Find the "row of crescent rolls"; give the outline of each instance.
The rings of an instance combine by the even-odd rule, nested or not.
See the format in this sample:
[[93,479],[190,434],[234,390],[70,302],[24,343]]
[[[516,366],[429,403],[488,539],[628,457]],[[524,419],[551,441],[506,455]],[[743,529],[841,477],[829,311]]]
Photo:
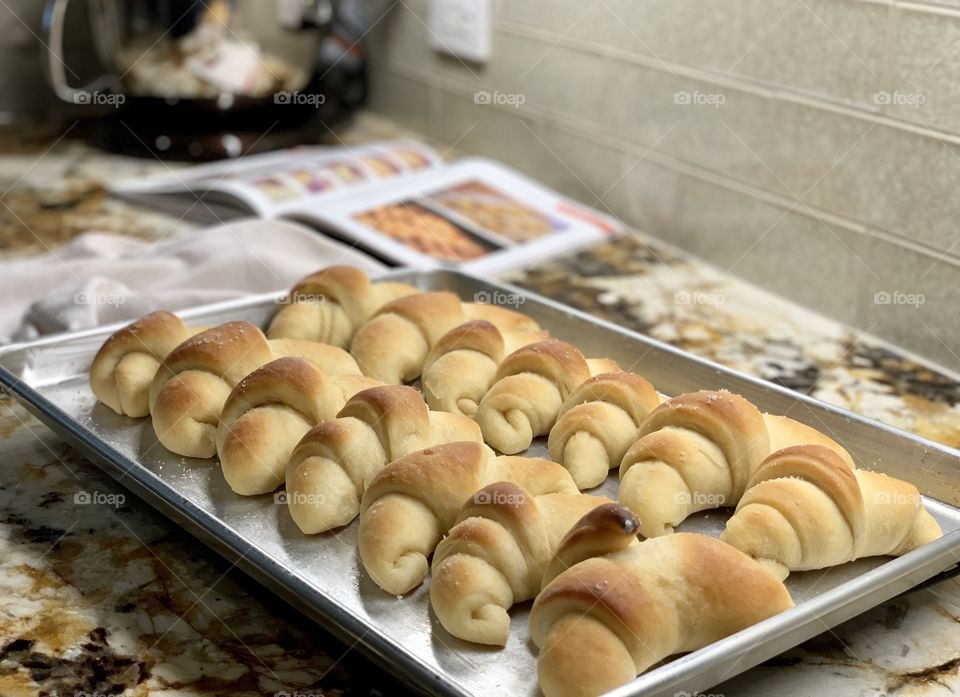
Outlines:
[[[155,312],[119,330],[103,344],[91,367],[91,386],[99,400],[119,413],[135,417],[150,415],[157,437],[167,449],[181,455],[203,458],[233,453],[226,429],[236,422],[249,424],[244,412],[261,406],[258,420],[277,432],[286,446],[264,456],[281,461],[304,432],[320,421],[335,416],[352,393],[381,383],[396,384],[420,378],[429,407],[476,418],[485,440],[502,453],[512,454],[527,448],[535,437],[548,434],[570,394],[593,376],[619,368],[613,360],[585,358],[572,344],[548,338],[531,318],[509,309],[478,303],[465,303],[449,292],[419,292],[404,283],[372,283],[365,273],[349,267],[331,267],[302,280],[290,293],[265,334],[248,322],[231,322],[212,328],[191,329],[170,312]],[[245,398],[268,393],[263,387],[289,371],[303,377],[298,388],[288,386],[281,400],[287,407],[267,416],[266,396]],[[284,361],[247,382],[243,379],[258,369],[293,356],[310,360],[330,378],[320,381],[308,371]],[[263,487],[277,477],[265,476]]]
[[[160,310],[116,331],[99,350],[91,366],[90,384],[98,400],[120,414],[133,417],[151,416],[158,439],[168,449],[180,455],[203,458],[213,457],[225,435],[220,427],[224,406],[229,400],[234,406],[228,421],[241,416],[236,407],[246,403],[240,395],[230,395],[248,374],[279,359],[294,357],[310,360],[329,377],[323,390],[310,392],[316,381],[306,381],[300,403],[302,420],[287,414],[275,419],[277,427],[288,433],[335,416],[350,395],[364,388],[384,383],[397,384],[418,379],[429,358],[430,406],[460,413],[470,399],[478,400],[489,386],[503,357],[517,348],[546,338],[533,320],[512,310],[476,303],[463,303],[452,293],[434,292],[421,293],[411,286],[397,283],[374,283],[359,269],[332,266],[301,281],[287,296],[288,301],[275,316],[266,334],[248,322],[231,322],[211,328],[189,328],[174,314]],[[463,393],[456,378],[470,378],[470,385]]]
[[579,488],[586,489],[604,482],[609,468],[620,467],[619,501],[637,514],[640,534],[649,538],[667,534],[695,512],[721,508],[736,508],[723,538],[770,566],[782,578],[792,571],[823,568],[868,556],[904,554],[941,536],[939,525],[922,506],[922,498],[914,485],[879,473],[858,469],[848,451],[824,433],[788,417],[764,413],[744,397],[727,391],[702,390],[664,399],[639,375],[611,372],[583,383],[564,405],[548,440],[550,456],[570,471]]

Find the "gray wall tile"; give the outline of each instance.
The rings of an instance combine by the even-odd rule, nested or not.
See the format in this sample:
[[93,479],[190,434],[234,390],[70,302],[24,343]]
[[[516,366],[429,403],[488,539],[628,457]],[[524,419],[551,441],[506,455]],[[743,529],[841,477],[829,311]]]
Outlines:
[[497,14],[502,20],[524,24],[574,38],[612,46],[666,61],[681,61],[687,41],[687,7],[696,0],[608,0],[586,3],[573,0],[502,0],[497,7]]
[[711,68],[733,76],[740,76],[780,86],[786,89],[848,102],[873,105],[873,96],[880,88],[889,8],[886,4],[840,0],[747,0],[735,2],[720,0],[702,0],[691,15],[691,35],[690,60],[692,64]]
[[667,236],[668,240],[716,264],[723,272],[742,277],[848,323],[857,324],[860,318],[861,288],[866,277],[872,273],[859,248],[860,233],[833,225],[804,213],[770,204],[710,183],[687,177],[681,180],[677,222],[674,234]]
[[431,94],[427,84],[385,68],[374,68],[369,72],[370,86],[370,96],[368,104],[373,109],[380,112],[421,132],[428,133],[430,129],[430,114]]
[[960,197],[955,196],[956,184],[960,177],[960,148],[936,139],[822,110],[783,103],[776,118],[777,127],[772,146],[771,163],[778,176],[804,202],[900,235],[911,240],[954,254],[960,253]]
[[960,323],[957,316],[957,309],[960,305],[960,268],[948,262],[936,259],[886,240],[871,237],[862,240],[859,252],[877,275],[869,277],[861,299],[865,308],[865,316],[861,324],[865,329],[896,344],[904,346],[933,359],[954,371],[960,370]]
[[960,18],[904,10],[901,15],[897,37],[893,73],[884,97],[888,95],[886,111],[897,118],[944,129],[954,132],[960,131],[960,82],[957,78],[956,66],[960,58]]

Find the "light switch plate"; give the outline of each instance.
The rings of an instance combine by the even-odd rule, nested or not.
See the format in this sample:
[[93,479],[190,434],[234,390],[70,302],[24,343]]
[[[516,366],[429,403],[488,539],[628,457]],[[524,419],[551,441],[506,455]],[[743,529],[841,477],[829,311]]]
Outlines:
[[476,62],[485,62],[489,60],[491,47],[491,0],[429,0],[428,17],[429,42],[433,49]]

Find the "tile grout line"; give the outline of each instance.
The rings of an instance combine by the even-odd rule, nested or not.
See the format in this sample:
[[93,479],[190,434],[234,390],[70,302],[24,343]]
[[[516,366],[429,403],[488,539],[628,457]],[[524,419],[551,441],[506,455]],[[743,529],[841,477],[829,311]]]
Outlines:
[[[565,117],[524,105],[519,110],[514,107],[484,104],[484,108],[493,108],[508,114],[521,114],[530,121],[560,130],[606,148],[638,156],[644,155],[644,160],[663,166],[682,175],[712,184],[746,197],[783,208],[796,207],[796,202],[752,183],[730,177],[670,155],[598,130]],[[960,266],[960,259],[935,248],[920,244],[903,235],[802,202],[803,207],[792,212],[808,218],[814,218],[849,231],[875,237],[954,266]],[[377,68],[429,86],[433,90],[452,96],[470,98],[476,90],[448,78],[437,80],[434,74],[418,69],[392,62],[389,66]],[[437,99],[434,109],[440,107]]]
[[[636,65],[674,77],[681,77],[714,85],[752,95],[815,109],[887,127],[924,137],[960,145],[960,134],[936,128],[932,128],[886,115],[877,109],[868,109],[864,102],[858,109],[855,102],[838,99],[820,98],[791,90],[789,86],[769,84],[744,78],[732,78],[701,68],[675,63],[614,47],[606,46],[567,36],[556,42],[560,45],[594,55]],[[498,29],[514,36],[546,42],[550,34],[544,30],[518,22],[500,20],[495,24]],[[953,15],[960,19],[960,11]]]
[[[612,46],[608,46],[568,35],[557,37],[551,32],[523,22],[494,17],[494,28],[503,33],[544,43],[559,45],[593,55],[641,66],[660,73],[707,83],[748,94],[816,109],[956,145],[960,145],[960,134],[910,121],[897,119],[866,103],[827,98],[818,98],[813,95],[791,90],[789,86],[770,84],[744,77],[730,78],[709,69],[674,62]],[[925,14],[936,14],[960,19],[960,8],[938,8],[933,13],[929,7],[911,5],[907,3],[886,3],[858,0],[861,4],[887,5],[895,11],[899,20],[900,9],[923,9]],[[371,50],[371,58],[377,58],[377,50]],[[888,41],[889,26],[883,41]]]

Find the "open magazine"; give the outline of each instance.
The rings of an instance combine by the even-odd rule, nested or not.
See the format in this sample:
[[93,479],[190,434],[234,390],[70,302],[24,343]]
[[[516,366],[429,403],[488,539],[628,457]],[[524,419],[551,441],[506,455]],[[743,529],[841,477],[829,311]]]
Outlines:
[[472,272],[490,272],[514,268],[618,234],[623,229],[619,222],[555,192],[498,163],[474,157],[445,165],[435,151],[416,141],[396,140],[355,147],[301,147],[220,163],[198,166],[165,175],[118,182],[111,191],[134,198],[183,197],[185,204],[199,197],[266,218],[284,218],[300,221],[324,233],[356,245],[389,262],[416,267],[459,266]]

